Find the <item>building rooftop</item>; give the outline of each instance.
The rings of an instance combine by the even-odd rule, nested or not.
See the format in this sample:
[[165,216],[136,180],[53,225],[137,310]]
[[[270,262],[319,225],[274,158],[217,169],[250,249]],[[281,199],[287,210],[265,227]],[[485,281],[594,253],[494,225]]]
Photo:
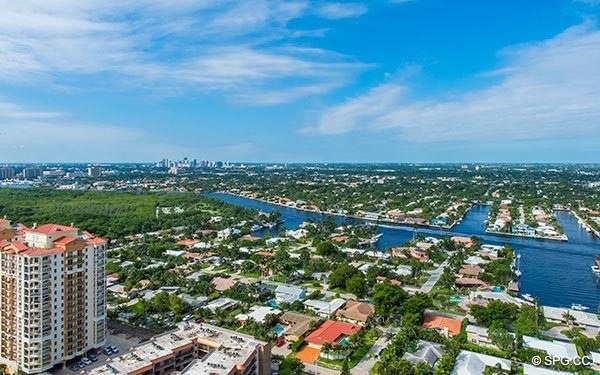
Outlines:
[[366,303],[356,301],[352,300],[348,300],[344,308],[337,311],[336,315],[350,320],[362,322],[366,322],[369,316],[371,316],[375,311],[374,305]]
[[511,367],[511,361],[509,360],[464,350],[462,350],[457,357],[454,368],[451,374],[454,375],[479,375],[483,374],[486,367],[494,367],[498,365],[504,370],[510,371]]
[[579,356],[575,344],[565,342],[557,341],[551,341],[541,340],[537,338],[528,336],[523,336],[523,346],[528,348],[532,348],[546,352],[548,355],[559,358],[566,358],[571,359]]
[[199,343],[204,347],[210,348],[209,353],[201,359],[195,360],[182,372],[186,374],[210,374],[227,373],[235,367],[239,367],[262,346],[267,344],[249,336],[215,326],[188,322],[189,323],[180,323],[176,330],[157,337],[151,341],[136,347],[130,352],[110,360],[106,365],[91,370],[87,373],[91,375],[124,374],[135,372],[141,372],[152,368],[154,361],[162,360],[178,351]]
[[350,336],[360,331],[361,327],[353,324],[331,320],[328,320],[308,336],[305,340],[306,342],[321,345],[326,343],[335,344],[343,336]]
[[442,315],[435,314],[430,312],[425,314],[424,320],[422,326],[422,327],[430,329],[434,329],[438,331],[447,331],[449,335],[454,336],[459,334],[461,330],[462,324],[462,320],[460,319]]

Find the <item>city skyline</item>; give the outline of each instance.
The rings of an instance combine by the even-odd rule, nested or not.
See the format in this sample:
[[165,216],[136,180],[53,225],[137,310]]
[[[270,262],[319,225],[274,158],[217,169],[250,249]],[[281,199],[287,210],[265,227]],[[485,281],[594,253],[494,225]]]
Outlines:
[[510,1],[494,4],[466,1],[456,3],[428,0],[366,2],[268,1],[164,1],[158,4],[144,0],[122,3],[64,1],[7,3],[0,20],[0,162],[148,162],[185,155],[193,159],[250,162],[474,162],[600,162],[600,30],[598,24],[600,5],[595,1],[548,1],[541,4]]

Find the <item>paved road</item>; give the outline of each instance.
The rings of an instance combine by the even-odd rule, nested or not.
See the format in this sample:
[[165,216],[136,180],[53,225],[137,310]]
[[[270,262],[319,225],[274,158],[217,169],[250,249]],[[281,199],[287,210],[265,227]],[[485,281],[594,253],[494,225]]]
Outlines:
[[423,293],[429,293],[438,281],[443,273],[444,269],[447,265],[447,261],[444,261],[443,263],[438,266],[438,268],[431,272],[430,277],[421,287],[419,291]]
[[370,371],[377,361],[376,357],[380,354],[382,350],[386,348],[389,342],[388,336],[392,337],[394,335],[400,330],[396,327],[390,327],[384,328],[382,334],[369,351],[353,369],[351,369],[351,375],[368,375]]
[[318,366],[309,364],[305,364],[305,371],[308,373],[318,375],[339,375],[340,373],[339,371],[333,370]]

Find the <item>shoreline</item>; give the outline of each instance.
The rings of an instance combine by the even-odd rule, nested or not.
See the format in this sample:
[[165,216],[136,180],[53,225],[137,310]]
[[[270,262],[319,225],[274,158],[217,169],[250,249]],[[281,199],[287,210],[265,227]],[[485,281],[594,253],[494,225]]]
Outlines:
[[[358,216],[339,213],[335,213],[290,206],[283,204],[269,201],[265,199],[249,197],[244,195],[225,191],[217,191],[216,193],[226,194],[238,197],[252,200],[285,208],[298,210],[327,216],[327,215],[359,220],[378,225],[389,225],[410,230],[416,227],[426,229],[440,230],[450,232],[453,227],[461,223],[464,217],[473,207],[476,203],[471,202],[470,206],[465,212],[460,219],[456,220],[451,226],[437,226],[429,224],[419,224],[407,223],[383,219],[374,220]],[[548,240],[565,242],[569,241],[567,237],[561,238],[537,236],[529,236],[509,233],[490,231],[489,232],[486,227],[485,232],[494,235],[513,237],[528,238],[540,240]],[[479,203],[479,205],[487,205],[483,203]]]
[[547,237],[535,235],[531,236],[532,235],[526,235],[515,233],[503,232],[493,231],[486,229],[486,233],[492,234],[495,235],[512,237],[527,238],[537,239],[542,240],[546,240],[561,241],[568,242],[568,238],[565,234],[561,237]]
[[594,228],[585,220],[578,215],[577,214],[576,212],[571,209],[570,209],[566,211],[570,211],[573,214],[580,224],[582,226],[591,230],[592,231],[588,233],[592,233],[598,238],[600,238],[600,232]]
[[457,219],[451,226],[440,226],[429,224],[423,224],[395,221],[387,219],[379,219],[375,220],[364,217],[353,215],[323,211],[290,206],[284,204],[273,202],[263,199],[250,197],[240,194],[224,191],[218,191],[214,193],[226,194],[238,197],[252,200],[285,208],[298,210],[311,213],[328,216],[334,216],[358,220],[363,221],[377,225],[393,225],[404,228],[409,229],[416,227],[427,229],[433,229],[437,230],[450,231],[454,226],[458,225],[473,206],[473,202],[458,221]]

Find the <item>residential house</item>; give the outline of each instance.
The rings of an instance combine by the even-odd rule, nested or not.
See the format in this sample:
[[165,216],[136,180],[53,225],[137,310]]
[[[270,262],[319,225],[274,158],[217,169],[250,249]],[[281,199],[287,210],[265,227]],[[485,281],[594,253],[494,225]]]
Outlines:
[[244,324],[248,319],[253,319],[254,321],[259,323],[263,323],[268,315],[277,316],[281,315],[281,310],[268,306],[253,306],[248,313],[240,314],[236,315],[236,319]]
[[219,298],[210,302],[206,305],[206,309],[207,308],[213,312],[219,311],[223,311],[228,310],[238,305],[238,301],[228,298],[222,297],[224,298]]
[[328,320],[308,336],[305,339],[309,346],[320,350],[324,344],[327,343],[333,346],[339,344],[345,338],[353,335],[359,332],[362,327],[350,323]]
[[466,329],[467,337],[467,341],[474,344],[485,347],[495,349],[499,348],[493,343],[488,334],[488,329],[484,327],[477,326],[469,324]]
[[302,301],[306,296],[306,292],[304,289],[291,285],[278,285],[276,289],[275,288],[276,300],[280,303],[286,303],[290,304],[296,301]]
[[211,283],[217,291],[222,292],[226,291],[230,289],[237,284],[237,280],[230,278],[216,277],[211,280]]
[[445,351],[443,345],[426,341],[419,340],[417,344],[417,349],[414,353],[405,352],[402,358],[413,364],[424,362],[428,364],[430,368],[434,368],[438,360],[444,355]]
[[316,300],[311,299],[303,302],[306,308],[315,312],[320,316],[325,317],[331,317],[340,308],[344,305],[346,301],[340,298],[336,298],[330,301]]
[[351,322],[352,323],[360,325],[365,325],[369,317],[374,314],[375,310],[374,305],[362,302],[352,300],[348,300],[343,308],[340,308],[336,313],[336,315],[339,319]]
[[464,350],[462,350],[456,358],[455,365],[451,375],[482,375],[487,367],[493,368],[499,366],[502,370],[509,371],[511,370],[511,361],[509,360],[487,355]]
[[424,328],[436,330],[440,334],[445,337],[452,337],[457,335],[461,332],[462,324],[464,318],[447,314],[437,312],[427,311],[424,315],[424,320],[422,326]]
[[550,356],[557,358],[572,359],[578,357],[577,347],[571,343],[559,341],[549,341],[543,340],[533,337],[527,336],[523,336],[523,348],[530,348],[545,352]]
[[291,311],[286,311],[280,318],[280,324],[285,325],[285,330],[283,333],[284,337],[287,342],[295,342],[303,338],[311,329],[319,320],[319,318],[309,315],[299,313]]
[[461,269],[459,271],[459,276],[462,277],[479,279],[480,273],[482,272],[482,268],[478,265],[474,264],[466,264],[468,265],[463,265]]

